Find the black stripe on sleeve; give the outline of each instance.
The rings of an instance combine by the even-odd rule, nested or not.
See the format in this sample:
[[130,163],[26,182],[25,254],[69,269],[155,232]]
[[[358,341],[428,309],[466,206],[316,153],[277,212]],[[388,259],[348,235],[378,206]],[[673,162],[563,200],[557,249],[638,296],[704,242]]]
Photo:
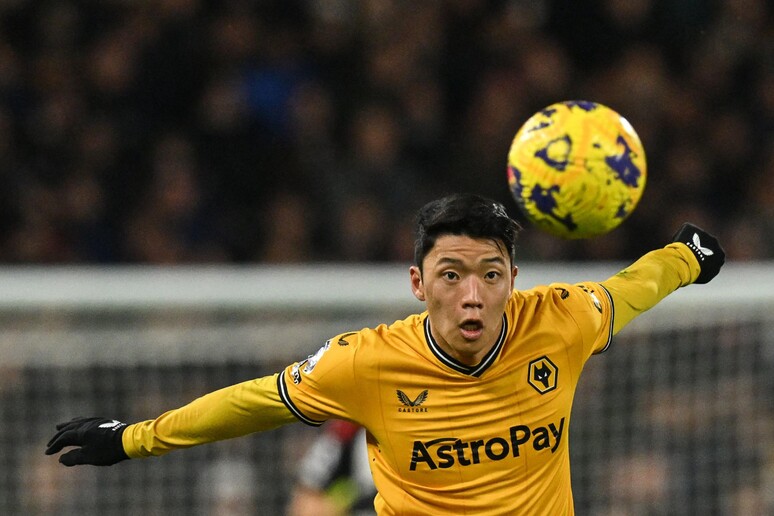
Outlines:
[[600,284],[601,289],[605,294],[609,302],[611,309],[611,313],[609,326],[608,331],[608,338],[606,343],[604,347],[600,350],[594,353],[596,354],[603,353],[610,347],[612,341],[613,335],[615,313],[615,309],[612,297],[608,290],[604,286]]
[[283,370],[278,376],[277,384],[278,388],[278,392],[281,399],[291,413],[302,422],[310,426],[318,427],[322,425],[324,421],[313,420],[302,413],[295,405],[290,398],[285,381],[285,373]]

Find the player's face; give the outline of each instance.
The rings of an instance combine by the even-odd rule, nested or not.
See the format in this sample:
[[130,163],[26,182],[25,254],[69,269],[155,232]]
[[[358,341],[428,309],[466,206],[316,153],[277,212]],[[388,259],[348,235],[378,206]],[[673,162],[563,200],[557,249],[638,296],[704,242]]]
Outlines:
[[496,342],[500,332],[505,305],[512,290],[518,268],[510,266],[510,259],[503,246],[490,239],[480,239],[457,235],[444,235],[437,239],[434,246],[424,259],[422,274],[415,265],[410,270],[413,292],[418,299],[426,303],[433,337],[441,348],[464,365],[476,365]]

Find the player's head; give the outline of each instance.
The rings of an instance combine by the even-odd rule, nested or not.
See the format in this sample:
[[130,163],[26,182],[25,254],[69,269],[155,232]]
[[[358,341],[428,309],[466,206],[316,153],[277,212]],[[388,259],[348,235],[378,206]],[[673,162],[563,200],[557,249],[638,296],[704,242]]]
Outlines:
[[466,365],[476,365],[495,344],[501,333],[504,311],[513,289],[517,268],[514,264],[515,241],[519,230],[518,224],[508,217],[502,205],[486,198],[469,194],[459,194],[442,198],[425,205],[418,213],[416,224],[415,264],[410,268],[411,288],[416,298],[425,303],[432,341],[453,358]]
[[502,204],[475,194],[453,194],[430,202],[421,208],[416,216],[415,231],[414,259],[417,267],[422,270],[424,258],[432,249],[438,237],[445,235],[462,235],[474,238],[492,239],[510,257],[510,265],[514,265],[516,239],[521,228],[518,223],[508,216]]

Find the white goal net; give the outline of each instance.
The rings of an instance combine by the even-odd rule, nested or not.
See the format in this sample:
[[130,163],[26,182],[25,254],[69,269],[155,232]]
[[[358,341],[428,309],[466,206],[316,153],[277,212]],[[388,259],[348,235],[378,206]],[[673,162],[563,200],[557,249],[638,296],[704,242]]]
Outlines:
[[[150,418],[219,387],[268,374],[315,351],[323,341],[336,333],[397,319],[423,308],[410,294],[407,266],[305,266],[295,267],[115,268],[17,268],[0,270],[0,514],[150,515],[283,514],[302,454],[318,431],[299,424],[270,432],[174,453],[148,461],[130,461],[111,468],[65,468],[42,453],[56,423],[80,415],[101,415],[129,422]],[[774,506],[774,265],[731,264],[711,284],[681,289],[618,335],[609,351],[589,361],[577,394],[571,428],[572,472],[577,513],[601,515],[700,514],[773,514]],[[601,280],[617,271],[621,265],[522,264],[516,286],[523,288],[550,281]]]

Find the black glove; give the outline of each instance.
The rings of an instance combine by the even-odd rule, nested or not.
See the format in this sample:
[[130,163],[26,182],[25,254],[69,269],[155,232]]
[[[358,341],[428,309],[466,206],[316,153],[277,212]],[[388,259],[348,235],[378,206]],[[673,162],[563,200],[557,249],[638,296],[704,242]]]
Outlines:
[[673,238],[673,242],[683,242],[694,253],[700,265],[701,271],[698,277],[694,283],[701,284],[707,283],[715,277],[719,272],[725,260],[725,252],[715,237],[704,231],[696,226],[689,223],[684,223]]
[[127,425],[115,420],[97,417],[84,418],[80,417],[65,423],[61,423],[56,426],[57,432],[47,445],[45,455],[53,455],[69,445],[79,447],[66,453],[59,458],[59,462],[66,466],[86,464],[102,466],[108,466],[129,458],[124,451],[122,443],[122,435]]

